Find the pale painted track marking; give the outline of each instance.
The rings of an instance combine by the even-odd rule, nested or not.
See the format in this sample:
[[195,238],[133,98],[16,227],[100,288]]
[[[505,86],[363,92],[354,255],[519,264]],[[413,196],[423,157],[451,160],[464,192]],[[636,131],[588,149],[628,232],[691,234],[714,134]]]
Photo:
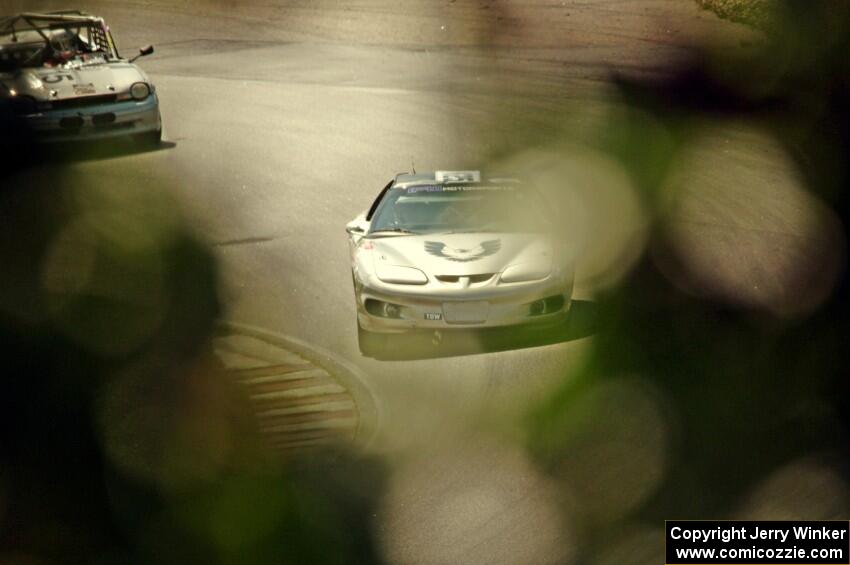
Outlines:
[[252,406],[259,431],[272,449],[289,452],[310,449],[356,439],[359,422],[359,414],[353,398],[343,385],[324,369],[291,352],[250,336],[234,334],[216,338],[216,352],[227,372],[246,394]]

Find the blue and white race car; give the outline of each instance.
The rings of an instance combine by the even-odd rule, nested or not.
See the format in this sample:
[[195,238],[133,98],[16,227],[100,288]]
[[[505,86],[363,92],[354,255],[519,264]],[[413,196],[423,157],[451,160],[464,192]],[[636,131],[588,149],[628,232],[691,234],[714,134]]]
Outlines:
[[128,60],[120,56],[110,30],[102,18],[75,11],[41,13],[25,13],[0,19],[0,102],[21,118],[41,141],[51,141],[108,138],[118,136],[132,136],[141,141],[156,143],[162,138],[162,123],[156,89],[147,76],[133,61],[154,51],[152,46],[142,48],[136,57]]
[[553,219],[543,197],[532,187],[510,177],[482,179],[480,171],[441,171],[423,174],[400,174],[386,185],[370,208],[347,224],[357,313],[359,345],[363,355],[375,356],[393,335],[422,329],[440,333],[456,329],[485,328],[526,324],[556,324],[564,322],[571,305],[574,274],[573,258],[556,237],[551,236]]

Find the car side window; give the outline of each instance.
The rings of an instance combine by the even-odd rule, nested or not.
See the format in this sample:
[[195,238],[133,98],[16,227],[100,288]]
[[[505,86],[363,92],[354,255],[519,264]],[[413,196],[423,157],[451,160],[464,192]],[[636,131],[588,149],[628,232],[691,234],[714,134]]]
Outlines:
[[383,199],[387,191],[394,185],[395,179],[393,179],[382,189],[378,196],[369,209],[366,216],[366,221],[371,221],[372,218],[380,203]]

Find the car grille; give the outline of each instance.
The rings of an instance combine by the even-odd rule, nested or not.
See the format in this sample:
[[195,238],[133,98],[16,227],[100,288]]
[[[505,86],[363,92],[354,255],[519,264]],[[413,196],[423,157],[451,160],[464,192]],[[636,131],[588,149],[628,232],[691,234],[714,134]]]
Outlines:
[[116,120],[116,115],[113,113],[105,113],[103,114],[99,114],[92,116],[92,120],[93,124],[97,127],[106,127],[114,124]]
[[60,127],[67,130],[80,129],[84,124],[84,120],[79,117],[67,117],[61,119],[59,123]]
[[113,94],[102,95],[56,100],[51,101],[51,108],[55,110],[62,110],[95,106],[115,103],[117,100],[117,95]]
[[486,273],[484,274],[478,274],[465,276],[449,275],[436,275],[436,277],[440,282],[447,283],[458,283],[461,279],[468,278],[470,284],[475,284],[489,281],[496,273]]

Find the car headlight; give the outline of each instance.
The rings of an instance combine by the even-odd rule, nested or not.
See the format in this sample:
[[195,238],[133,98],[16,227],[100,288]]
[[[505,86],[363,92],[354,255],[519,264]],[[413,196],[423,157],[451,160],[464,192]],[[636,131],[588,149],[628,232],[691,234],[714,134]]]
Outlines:
[[384,282],[398,284],[422,285],[427,283],[428,279],[424,272],[418,269],[411,267],[378,264],[376,267],[377,278]]
[[563,295],[554,295],[528,304],[528,316],[537,316],[555,313],[561,311],[567,302]]
[[375,316],[386,318],[397,319],[401,318],[402,306],[370,298],[365,300],[364,306],[367,312]]
[[549,276],[551,270],[551,266],[537,263],[523,263],[509,266],[501,275],[500,280],[505,283],[526,282],[541,280]]
[[147,83],[141,82],[137,82],[132,85],[129,92],[132,98],[139,101],[145,100],[151,93],[151,88]]

